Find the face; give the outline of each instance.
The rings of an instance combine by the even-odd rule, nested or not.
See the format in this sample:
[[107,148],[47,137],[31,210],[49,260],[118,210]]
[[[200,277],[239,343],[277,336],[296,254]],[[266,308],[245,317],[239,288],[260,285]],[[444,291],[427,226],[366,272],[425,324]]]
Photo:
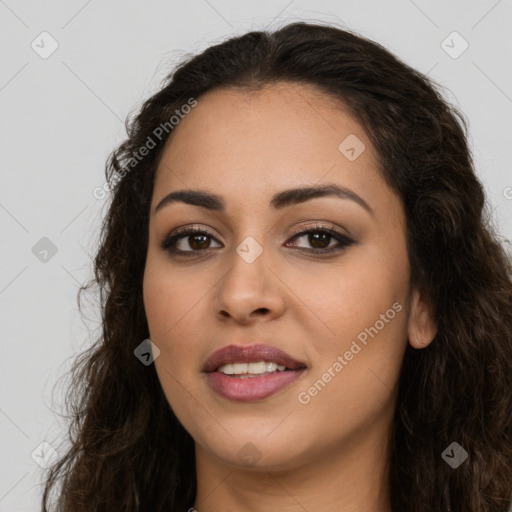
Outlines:
[[[177,417],[196,442],[196,453],[227,465],[246,465],[251,456],[256,468],[290,468],[318,460],[366,438],[383,440],[389,431],[395,403],[395,387],[408,338],[421,339],[420,303],[410,289],[403,206],[379,173],[377,154],[360,125],[341,107],[306,85],[278,84],[255,92],[219,90],[206,94],[175,129],[164,150],[157,172],[151,206],[150,232],[143,286],[145,308],[152,342],[161,350],[154,364],[165,395]],[[303,369],[270,371],[268,375],[252,377],[243,374],[257,367],[236,366],[218,371],[222,356],[211,373],[204,370],[211,354],[229,345],[244,349],[264,344],[288,354]],[[271,352],[251,353],[231,352],[231,362],[273,361],[279,357]],[[171,200],[167,195],[179,191],[202,191],[205,196],[181,195]],[[283,193],[289,189],[322,189],[315,193]],[[240,371],[239,376],[225,375],[222,371]],[[183,233],[184,228],[195,228],[198,233]]]

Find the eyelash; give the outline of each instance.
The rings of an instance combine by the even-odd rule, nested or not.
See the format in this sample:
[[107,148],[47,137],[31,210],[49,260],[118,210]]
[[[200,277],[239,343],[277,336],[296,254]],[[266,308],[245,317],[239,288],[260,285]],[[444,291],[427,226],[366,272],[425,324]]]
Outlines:
[[[309,234],[316,233],[326,233],[338,241],[338,245],[334,247],[323,249],[309,249],[299,248],[299,251],[308,253],[319,254],[326,254],[341,251],[354,244],[354,240],[332,228],[319,224],[308,227],[303,230],[298,232],[292,236],[291,240],[295,240]],[[177,241],[192,235],[206,235],[217,241],[214,235],[204,228],[186,227],[181,229],[174,234],[167,236],[161,243],[161,248],[174,256],[181,256],[190,257],[201,252],[209,252],[210,249],[182,251],[175,248]]]

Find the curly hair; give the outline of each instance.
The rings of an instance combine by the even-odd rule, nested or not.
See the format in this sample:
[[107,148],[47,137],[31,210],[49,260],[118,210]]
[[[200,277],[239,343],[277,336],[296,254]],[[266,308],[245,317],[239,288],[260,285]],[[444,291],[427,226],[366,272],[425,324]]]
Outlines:
[[[399,379],[398,400],[393,422],[389,478],[393,511],[506,512],[512,504],[512,275],[510,258],[492,223],[482,184],[475,173],[463,115],[443,98],[441,85],[407,65],[379,44],[347,30],[319,22],[294,22],[275,30],[254,31],[229,39],[183,60],[167,75],[162,86],[126,123],[127,137],[109,156],[104,173],[112,193],[108,211],[101,225],[100,245],[94,260],[94,278],[80,288],[78,295],[94,286],[100,297],[102,331],[92,346],[76,358],[66,402],[70,412],[70,448],[49,470],[42,500],[45,512],[58,481],[62,483],[55,510],[60,512],[188,510],[197,490],[193,439],[178,421],[164,395],[153,364],[145,367],[133,354],[138,345],[150,336],[141,293],[148,239],[149,210],[156,168],[171,132],[169,118],[184,105],[214,89],[227,88],[249,91],[280,82],[311,85],[334,101],[342,102],[363,128],[378,152],[380,172],[390,187],[400,195],[406,216],[407,251],[411,265],[411,285],[420,289],[435,318],[438,333],[428,347],[418,351],[407,344]],[[454,470],[442,458],[443,451],[455,440],[468,452],[468,459]],[[133,159],[150,138],[155,146],[142,159]]]

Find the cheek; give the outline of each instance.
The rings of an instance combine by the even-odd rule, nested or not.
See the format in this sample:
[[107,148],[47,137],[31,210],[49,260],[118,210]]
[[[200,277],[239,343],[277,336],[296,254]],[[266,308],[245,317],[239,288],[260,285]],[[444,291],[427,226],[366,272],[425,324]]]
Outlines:
[[407,260],[403,253],[379,250],[360,252],[357,258],[347,258],[337,272],[322,280],[308,279],[309,295],[317,315],[329,329],[319,340],[314,350],[315,368],[303,389],[309,396],[314,395],[312,409],[319,407],[318,414],[322,414],[322,409],[328,401],[333,407],[333,421],[339,421],[350,410],[351,414],[343,420],[356,419],[379,410],[389,402],[395,384],[398,379],[407,339],[407,316],[406,303],[409,283]]
[[179,421],[195,439],[202,439],[204,430],[219,438],[225,434],[209,413],[209,408],[198,390],[200,371],[198,357],[201,341],[204,337],[204,324],[205,316],[203,308],[208,298],[208,289],[199,277],[195,280],[193,275],[170,271],[167,264],[148,257],[143,286],[144,302],[151,340],[160,348],[160,355],[154,362],[157,375],[162,389],[167,401]]
[[408,265],[406,256],[400,252],[392,252],[377,246],[349,254],[328,272],[320,270],[313,274],[304,272],[302,279],[294,279],[294,292],[300,297],[305,298],[316,321],[320,320],[324,326],[323,335],[327,348],[338,350],[343,344],[357,336],[361,331],[372,326],[397,302],[403,307],[402,315],[395,315],[395,310],[391,309],[390,314],[392,321],[386,324],[386,328],[393,323],[398,331],[405,330],[405,323],[399,321],[397,326],[396,318],[405,316],[405,307],[409,286]]
[[185,279],[175,272],[170,272],[169,268],[165,261],[148,256],[143,285],[143,291],[144,303],[151,341],[160,349],[160,355],[155,361],[155,367],[164,392],[172,406],[183,387],[189,387],[187,380],[196,368],[198,364],[197,357],[197,351],[194,347],[195,340],[200,340],[201,316],[201,299],[204,298],[205,290],[196,286],[189,279]]
[[189,370],[197,366],[197,351],[193,349],[195,339],[201,339],[194,331],[195,326],[200,326],[200,300],[205,290],[199,290],[191,283],[170,272],[168,266],[156,258],[148,256],[143,285],[143,291],[144,303],[151,341],[160,349],[159,357],[154,360],[155,368],[163,391],[170,406],[179,417],[181,422],[189,423],[186,418],[190,407],[190,399],[187,394],[187,390],[191,390],[190,376],[193,372]]
[[200,286],[189,275],[185,278],[183,273],[172,271],[163,257],[148,255],[143,284],[143,294],[145,310],[152,341],[162,344],[164,349],[169,348],[171,339],[179,343],[180,339],[179,332],[186,325],[189,339],[182,342],[193,340],[193,328],[199,324],[194,319],[201,307],[201,302],[207,292],[204,285]]

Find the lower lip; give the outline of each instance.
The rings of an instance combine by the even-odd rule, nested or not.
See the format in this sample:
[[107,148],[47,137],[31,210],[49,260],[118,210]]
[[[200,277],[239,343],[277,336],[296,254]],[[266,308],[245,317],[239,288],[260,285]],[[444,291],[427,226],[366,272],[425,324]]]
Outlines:
[[260,400],[265,398],[277,392],[286,387],[299,378],[303,374],[304,369],[299,370],[279,371],[259,377],[238,378],[229,376],[220,372],[211,372],[207,373],[212,389],[220,395],[227,399],[248,402]]

